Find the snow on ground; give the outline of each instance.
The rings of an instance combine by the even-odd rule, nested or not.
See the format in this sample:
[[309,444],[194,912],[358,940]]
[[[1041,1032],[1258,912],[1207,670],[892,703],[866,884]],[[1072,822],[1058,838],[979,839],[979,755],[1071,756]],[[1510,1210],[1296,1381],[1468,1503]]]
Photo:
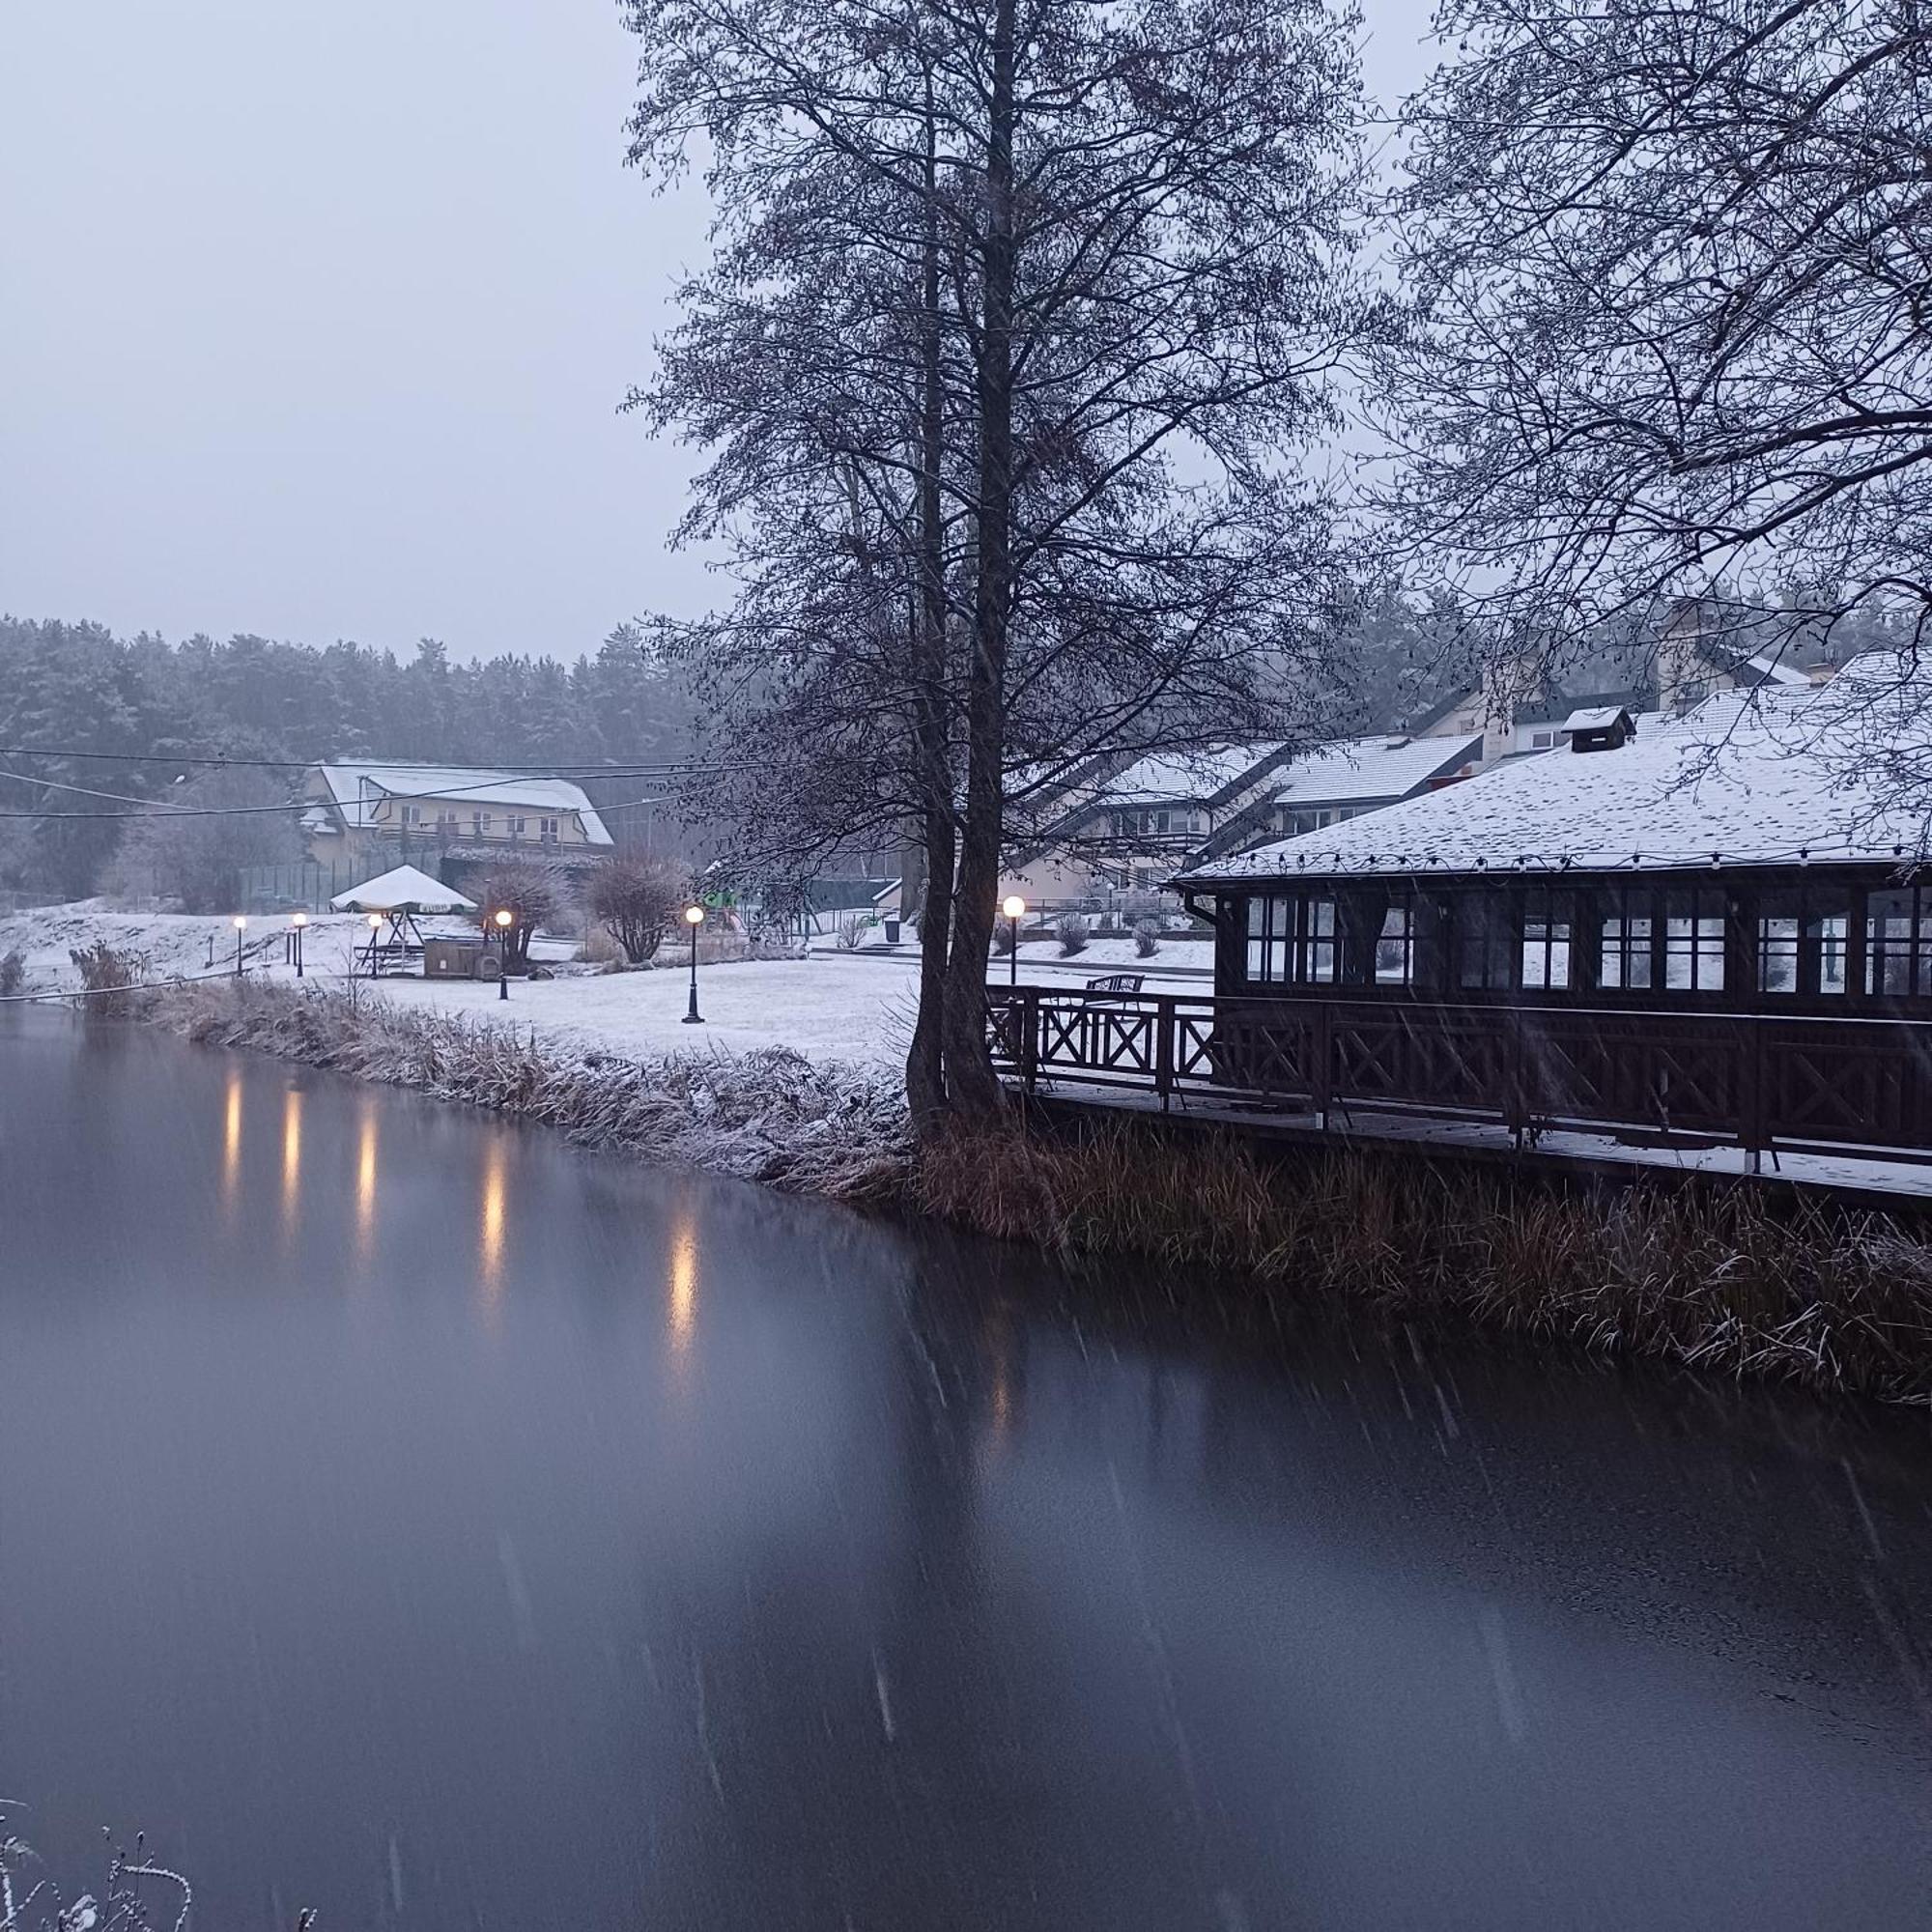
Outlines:
[[[638,1057],[676,1050],[728,1053],[783,1045],[815,1060],[880,1065],[901,1062],[914,1019],[919,953],[910,944],[892,952],[815,950],[804,959],[704,964],[699,969],[700,1026],[686,1025],[689,977],[673,951],[653,970],[616,974],[566,971],[552,980],[512,980],[507,1001],[491,982],[393,978],[358,981],[359,987],[398,1006],[464,1014],[482,1024],[529,1028],[570,1049]],[[26,953],[29,992],[51,992],[79,985],[69,952],[99,941],[146,955],[154,980],[224,974],[232,969],[236,933],[228,917],[129,913],[91,900],[34,910],[0,921],[0,954],[16,946]],[[1024,944],[1020,963],[1021,980],[1071,988],[1096,975],[1130,970],[1146,975],[1146,991],[1200,994],[1208,948],[1170,946],[1151,960],[1136,959],[1130,940],[1096,940],[1073,959],[1061,958],[1056,941]],[[341,984],[367,924],[353,915],[314,918],[303,940],[307,980],[316,984]],[[252,978],[293,979],[282,963],[286,917],[253,918],[243,932],[244,957]],[[555,965],[570,959],[569,942],[539,940],[538,958]],[[997,958],[990,973],[994,985],[1005,984],[1008,962]],[[1192,973],[1162,977],[1169,962],[1198,964]],[[427,922],[426,930],[458,929],[447,922]]]
[[811,1059],[876,1065],[902,1060],[911,1032],[915,977],[863,956],[814,954],[803,960],[748,961],[700,966],[698,987],[703,1025],[686,1025],[689,976],[675,966],[618,974],[578,974],[547,980],[512,980],[507,1000],[493,982],[389,978],[364,983],[389,1003],[465,1015],[483,1024],[534,1028],[540,1037],[579,1050],[640,1057],[674,1051],[734,1053],[773,1046],[788,1047]]

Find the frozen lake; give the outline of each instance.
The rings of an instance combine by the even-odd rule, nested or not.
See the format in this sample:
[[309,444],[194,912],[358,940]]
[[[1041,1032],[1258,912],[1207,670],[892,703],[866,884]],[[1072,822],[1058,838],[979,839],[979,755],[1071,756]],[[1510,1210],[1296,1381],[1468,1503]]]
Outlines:
[[106,1820],[195,1877],[201,1927],[360,1927],[916,1932],[930,1928],[1260,1932],[1264,1928],[1888,1927],[1921,1922],[1932,1887],[1932,1458],[1925,1419],[1374,1336],[1239,1341],[1175,1321],[1157,1279],[1081,1282],[1025,1253],[892,1228],[742,1186],[621,1165],[484,1117],[144,1034],[33,1012],[0,1022],[0,1790],[71,1885],[93,1885]]

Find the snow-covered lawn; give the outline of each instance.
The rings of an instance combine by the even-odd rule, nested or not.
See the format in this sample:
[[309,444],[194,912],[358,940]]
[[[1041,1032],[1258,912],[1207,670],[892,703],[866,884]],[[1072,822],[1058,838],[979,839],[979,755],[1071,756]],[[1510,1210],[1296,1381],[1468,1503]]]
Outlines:
[[[655,970],[608,975],[572,970],[549,980],[513,980],[505,1001],[493,983],[396,978],[358,981],[358,989],[402,1007],[420,1007],[537,1033],[566,1048],[636,1057],[675,1050],[730,1053],[781,1045],[816,1060],[883,1066],[902,1061],[914,1017],[919,954],[915,945],[892,952],[814,951],[805,959],[707,964],[698,970],[702,1026],[686,1025],[688,980],[680,955],[671,951]],[[156,979],[225,974],[233,965],[236,933],[228,918],[122,912],[88,900],[0,919],[0,953],[18,947],[26,955],[29,991],[54,991],[78,985],[69,952],[99,941],[145,955]],[[1162,974],[1169,965],[1208,966],[1206,946],[1171,946],[1149,961],[1135,958],[1131,940],[1096,940],[1072,959],[1062,959],[1056,941],[1030,942],[1021,949],[1021,979],[1069,988],[1095,975],[1131,970],[1145,975],[1147,991],[1200,995],[1208,986],[1202,977]],[[340,983],[367,928],[355,915],[313,919],[303,941],[307,978],[320,984]],[[293,979],[282,961],[288,920],[280,916],[252,919],[243,933],[244,956],[251,978]],[[538,957],[555,965],[569,960],[569,943],[539,941]],[[996,958],[990,976],[995,986],[1006,982],[1009,962]]]

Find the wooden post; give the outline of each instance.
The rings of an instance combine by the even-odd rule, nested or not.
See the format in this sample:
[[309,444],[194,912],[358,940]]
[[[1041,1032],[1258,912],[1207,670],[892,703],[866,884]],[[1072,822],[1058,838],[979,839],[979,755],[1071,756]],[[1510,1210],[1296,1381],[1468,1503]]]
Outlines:
[[1155,1030],[1155,1084],[1163,1113],[1169,1110],[1174,1082],[1176,1010],[1173,996],[1157,996],[1153,1022]]

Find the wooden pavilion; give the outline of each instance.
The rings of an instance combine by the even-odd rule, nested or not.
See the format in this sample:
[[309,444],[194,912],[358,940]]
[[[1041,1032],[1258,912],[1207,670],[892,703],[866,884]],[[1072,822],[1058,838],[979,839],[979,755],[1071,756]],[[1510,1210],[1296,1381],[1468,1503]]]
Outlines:
[[1216,930],[1214,998],[1144,1000],[1131,1014],[1081,1012],[1041,989],[994,1019],[999,1052],[1023,1079],[1139,1085],[1167,1105],[1195,1094],[1327,1120],[1378,1113],[1503,1124],[1521,1137],[1573,1128],[1633,1140],[1932,1157],[1932,887],[1923,812],[1901,804],[1900,779],[1932,745],[1919,719],[1928,696],[1886,661],[1823,689],[1718,696],[1678,720],[1578,719],[1567,745],[1343,825],[1193,867],[1174,887]]

